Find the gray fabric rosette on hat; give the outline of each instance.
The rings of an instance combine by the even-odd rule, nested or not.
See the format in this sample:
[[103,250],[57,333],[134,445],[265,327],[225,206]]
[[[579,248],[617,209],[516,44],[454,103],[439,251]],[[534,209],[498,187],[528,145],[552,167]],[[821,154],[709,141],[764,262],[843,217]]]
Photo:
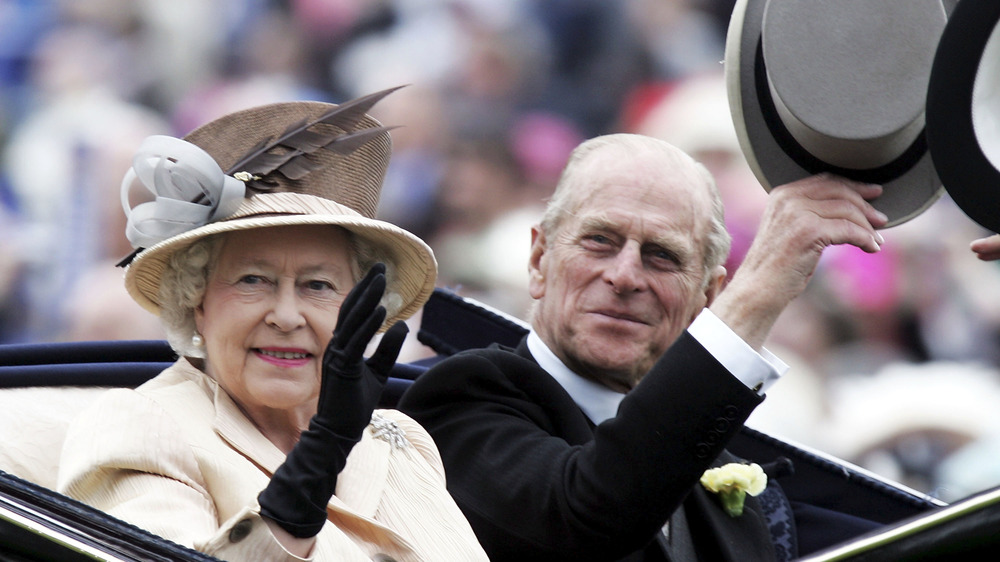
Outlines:
[[930,69],[948,15],[940,0],[848,0],[826,1],[778,0],[737,0],[727,36],[725,62],[731,112],[742,149],[754,173],[766,189],[825,171],[862,182],[882,184],[884,192],[871,203],[890,218],[887,226],[894,226],[917,216],[941,196],[943,189],[930,157],[925,136],[925,105]]
[[317,102],[288,102],[261,106],[232,113],[204,125],[181,139],[165,136],[148,137],[140,147],[122,184],[122,204],[128,217],[127,236],[136,251],[121,264],[126,265],[125,284],[130,295],[146,309],[158,315],[160,281],[171,255],[207,236],[237,230],[292,225],[336,225],[374,245],[389,260],[388,293],[396,293],[402,300],[387,317],[384,328],[418,311],[433,291],[438,269],[431,249],[415,235],[390,223],[374,218],[392,147],[388,129],[365,112],[396,88],[379,92],[339,105]]

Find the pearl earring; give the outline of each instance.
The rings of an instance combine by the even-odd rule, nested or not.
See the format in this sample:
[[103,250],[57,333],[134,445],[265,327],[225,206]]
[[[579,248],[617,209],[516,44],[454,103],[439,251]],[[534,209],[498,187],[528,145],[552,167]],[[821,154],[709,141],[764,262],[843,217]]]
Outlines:
[[196,348],[202,348],[204,345],[204,339],[200,334],[196,333],[192,336],[191,341],[192,345]]

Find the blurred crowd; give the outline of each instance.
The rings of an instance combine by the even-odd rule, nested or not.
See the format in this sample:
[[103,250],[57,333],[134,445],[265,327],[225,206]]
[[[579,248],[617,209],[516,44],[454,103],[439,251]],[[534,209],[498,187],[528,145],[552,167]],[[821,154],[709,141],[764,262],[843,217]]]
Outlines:
[[[0,225],[0,342],[163,338],[157,321],[126,296],[116,262],[129,253],[119,192],[121,179],[140,140],[151,134],[182,136],[198,125],[235,110],[267,102],[302,99],[338,102],[394,85],[409,84],[380,103],[374,114],[393,129],[394,152],[378,213],[422,237],[434,248],[440,267],[439,284],[517,317],[527,316],[527,253],[533,224],[571,149],[583,139],[606,132],[631,131],[664,138],[691,153],[713,170],[727,205],[727,222],[734,239],[730,271],[736,268],[753,235],[766,194],[742,157],[728,109],[722,62],[730,0],[0,0]],[[884,232],[884,251],[871,256],[849,247],[828,250],[807,293],[782,316],[767,346],[794,367],[749,421],[752,426],[855,462],[880,474],[948,500],[1000,483],[1000,373],[1000,266],[975,260],[967,244],[984,233],[944,196],[919,217]]]

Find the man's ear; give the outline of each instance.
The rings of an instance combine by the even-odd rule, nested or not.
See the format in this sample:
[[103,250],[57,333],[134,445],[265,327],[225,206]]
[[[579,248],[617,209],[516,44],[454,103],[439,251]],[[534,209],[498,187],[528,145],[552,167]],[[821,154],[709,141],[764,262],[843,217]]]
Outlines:
[[718,295],[724,288],[727,282],[726,278],[727,272],[724,266],[720,265],[714,268],[709,274],[704,285],[703,292],[705,300],[703,306],[693,311],[691,316],[688,321],[689,326],[704,309],[709,307]]
[[544,295],[545,289],[545,280],[546,268],[545,264],[546,240],[545,234],[540,225],[534,225],[531,231],[531,246],[528,265],[529,273],[529,294],[534,299],[539,299]]
[[724,266],[719,265],[714,268],[710,274],[704,290],[706,299],[705,308],[709,307],[717,296],[725,288],[727,281],[727,271]]

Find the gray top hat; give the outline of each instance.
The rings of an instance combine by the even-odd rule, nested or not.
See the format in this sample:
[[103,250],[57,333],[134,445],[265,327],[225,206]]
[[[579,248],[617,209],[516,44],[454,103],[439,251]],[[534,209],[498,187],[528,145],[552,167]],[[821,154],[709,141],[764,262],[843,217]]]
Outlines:
[[726,46],[725,63],[731,112],[742,149],[754,173],[766,189],[822,172],[831,172],[857,181],[882,184],[884,191],[872,204],[889,217],[888,226],[895,226],[920,214],[944,192],[932,162],[925,139],[924,112],[930,69],[947,16],[940,0],[839,0],[835,1],[767,0],[738,0],[731,19]]

